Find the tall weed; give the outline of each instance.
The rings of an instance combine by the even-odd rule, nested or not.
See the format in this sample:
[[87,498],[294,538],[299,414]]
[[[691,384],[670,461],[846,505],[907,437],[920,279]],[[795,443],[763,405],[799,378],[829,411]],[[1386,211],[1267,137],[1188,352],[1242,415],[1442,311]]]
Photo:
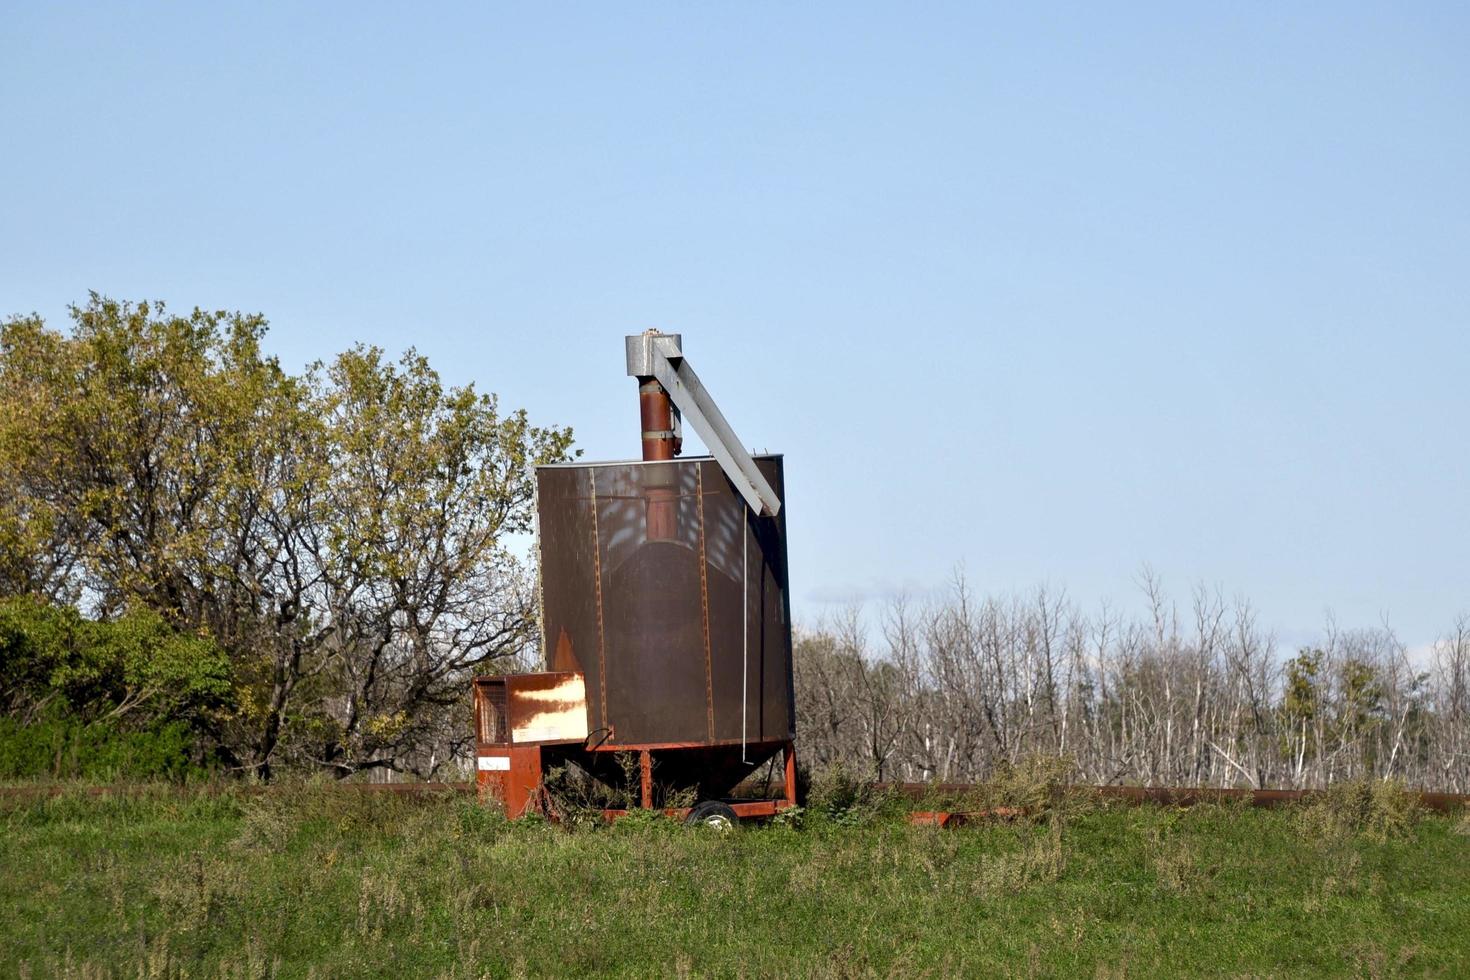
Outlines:
[[1306,836],[1329,840],[1361,836],[1380,842],[1404,838],[1412,832],[1422,813],[1417,796],[1407,790],[1400,781],[1365,779],[1336,783],[1325,791],[1311,798],[1301,806],[1298,817],[1300,829]]
[[869,824],[881,818],[897,815],[908,808],[906,800],[839,763],[822,770],[812,779],[802,817],[804,821],[851,827]]
[[1009,814],[1034,822],[1063,820],[1097,806],[1095,799],[1075,789],[1076,766],[1070,757],[1039,754],[1025,757],[1013,763],[1008,761],[1000,764],[988,780],[980,784],[962,800],[962,807],[976,811]]

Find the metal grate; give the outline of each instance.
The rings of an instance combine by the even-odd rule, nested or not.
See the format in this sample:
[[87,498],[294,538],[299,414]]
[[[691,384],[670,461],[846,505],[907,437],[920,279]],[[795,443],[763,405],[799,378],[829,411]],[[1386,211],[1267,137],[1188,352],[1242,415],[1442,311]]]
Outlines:
[[477,684],[479,693],[477,726],[479,742],[494,744],[508,744],[509,734],[507,714],[507,689],[504,681],[482,681]]

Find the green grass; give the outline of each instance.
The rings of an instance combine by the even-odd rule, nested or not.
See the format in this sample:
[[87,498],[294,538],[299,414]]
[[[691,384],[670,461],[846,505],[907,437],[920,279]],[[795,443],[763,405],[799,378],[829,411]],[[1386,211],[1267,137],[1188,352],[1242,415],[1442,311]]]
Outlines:
[[940,830],[910,827],[890,815],[841,822],[812,814],[804,827],[743,828],[727,836],[642,817],[576,833],[529,821],[509,825],[465,798],[414,802],[301,787],[249,798],[145,789],[128,796],[0,802],[0,972],[22,976],[733,976],[897,976],[1470,975],[1470,840],[1462,818],[1426,816],[1388,833],[1363,833],[1312,810],[1122,808],[1077,812],[1060,821]]

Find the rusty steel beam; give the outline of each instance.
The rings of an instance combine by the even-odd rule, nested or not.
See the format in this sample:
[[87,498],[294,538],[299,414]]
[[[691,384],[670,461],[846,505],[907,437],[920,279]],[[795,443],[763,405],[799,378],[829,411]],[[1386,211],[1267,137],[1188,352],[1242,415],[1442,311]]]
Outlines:
[[[139,783],[112,785],[77,786],[47,785],[0,787],[0,800],[27,800],[55,798],[67,794],[79,794],[95,798],[149,796],[164,794],[182,799],[204,794],[217,795],[227,792],[252,797],[262,796],[287,787],[282,785],[249,785],[233,783],[213,783],[201,785],[168,785]],[[328,792],[339,792],[416,797],[433,797],[475,794],[477,783],[467,781],[416,783],[344,783],[324,784],[321,788]]]
[[650,750],[644,749],[639,752],[640,782],[640,793],[641,807],[647,809],[653,806],[652,756]]
[[[731,809],[741,819],[771,817],[793,806],[785,800],[773,799],[774,800],[727,801]],[[673,819],[684,820],[693,808],[683,807],[666,807],[659,810],[662,814]],[[606,808],[601,811],[602,818],[609,823],[629,814],[632,810],[625,808]]]
[[783,786],[786,802],[794,806],[798,801],[798,794],[797,763],[794,742],[788,741],[783,749],[784,761]]

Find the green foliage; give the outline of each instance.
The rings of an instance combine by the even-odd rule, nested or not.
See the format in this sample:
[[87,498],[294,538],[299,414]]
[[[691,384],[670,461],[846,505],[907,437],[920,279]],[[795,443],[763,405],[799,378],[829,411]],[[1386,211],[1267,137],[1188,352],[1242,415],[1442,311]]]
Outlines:
[[[479,663],[518,655],[534,637],[531,577],[505,545],[505,536],[530,528],[534,464],[569,458],[571,431],[537,426],[470,386],[449,389],[413,350],[394,363],[377,348],[360,346],[294,376],[261,351],[266,322],[258,315],[198,310],[178,316],[159,304],[118,302],[95,294],[72,312],[73,329],[65,335],[28,316],[0,325],[0,594],[27,594],[65,606],[83,599],[102,619],[130,624],[87,647],[107,664],[77,658],[42,682],[111,699],[122,714],[147,701],[160,714],[189,715],[221,700],[220,680],[231,686],[230,704],[210,728],[221,749],[265,777],[280,760],[347,774],[370,766],[440,766],[447,730],[462,731],[463,678]],[[229,660],[225,675],[195,672],[217,647]],[[121,677],[125,691],[99,689]]]
[[420,800],[305,785],[278,792],[210,794],[140,789],[99,799],[72,792],[53,799],[0,797],[0,960],[20,975],[543,976],[1219,976],[1464,975],[1470,967],[1463,931],[1470,889],[1463,871],[1470,847],[1451,819],[1427,814],[1400,838],[1380,841],[1358,833],[1327,849],[1304,845],[1297,811],[1203,806],[1181,811],[1149,807],[1096,810],[1059,824],[989,823],[953,831],[910,827],[895,816],[852,826],[742,828],[730,835],[702,834],[658,818],[577,834],[538,822],[507,822],[467,798]]
[[[546,804],[554,815],[569,829],[595,828],[605,824],[602,811],[607,808],[626,808],[636,805],[633,792],[629,787],[637,785],[635,774],[630,777],[626,770],[624,784],[616,786],[594,779],[578,766],[565,764],[548,769],[543,776],[542,790]],[[624,755],[637,757],[632,753],[619,753],[619,763]]]
[[162,777],[178,779],[201,773],[207,760],[199,742],[218,711],[227,708],[232,691],[227,658],[210,640],[171,630],[157,614],[148,610],[132,611],[113,621],[89,621],[70,608],[50,606],[27,597],[0,601],[0,702],[7,712],[0,716],[0,778],[71,778],[96,779]]
[[784,809],[775,814],[768,823],[771,827],[791,829],[795,830],[801,828],[805,820],[806,808],[800,805],[796,805]]
[[25,725],[10,717],[0,717],[0,779],[78,779],[90,782],[156,778],[179,781],[206,776],[210,768],[200,762],[196,733],[184,721],[162,722],[143,729],[124,730],[112,721],[83,722],[72,716],[51,712]]
[[1324,698],[1319,679],[1325,655],[1321,650],[1303,649],[1285,664],[1286,680],[1283,699],[1283,710],[1289,719],[1310,721],[1316,718]]
[[[1206,887],[1212,876],[1212,870],[1202,866],[1194,836],[1183,831],[1182,811],[1164,811],[1157,822],[1147,830],[1150,852],[1150,862],[1159,890],[1178,894],[1194,894]],[[1243,813],[1238,808],[1234,808],[1237,814]]]
[[1326,652],[1316,649],[1303,649],[1285,664],[1283,695],[1278,712],[1281,724],[1280,749],[1288,756],[1292,754],[1293,740],[1299,739],[1297,750],[1304,760],[1315,759],[1325,744],[1361,742],[1364,746],[1363,762],[1371,773],[1377,763],[1377,741],[1374,736],[1385,720],[1385,682],[1373,664],[1351,657],[1342,661],[1330,672]]
[[0,697],[6,710],[13,713],[46,699],[52,691],[54,672],[65,669],[75,647],[74,639],[80,624],[80,616],[70,609],[54,607],[29,598],[0,600]]
[[240,832],[235,842],[240,848],[278,847],[301,835],[327,832],[342,835],[397,836],[429,808],[454,803],[452,792],[447,791],[441,796],[407,796],[388,791],[335,791],[326,781],[314,780],[282,783],[269,791],[252,794],[242,799]]
[[607,825],[610,832],[618,834],[633,834],[645,832],[651,828],[666,829],[678,828],[680,824],[676,821],[672,820],[660,809],[633,808]]
[[627,814],[618,818],[615,824],[622,825],[629,820],[638,823],[650,820],[666,820],[665,809],[678,810],[692,808],[700,797],[694,787],[675,788],[659,780],[659,771],[655,760],[652,809],[641,809],[641,771],[637,752],[619,752],[612,755],[617,771],[604,772],[602,779],[595,778],[579,766],[571,763],[550,768],[544,775],[541,789],[549,814],[564,828],[570,830],[600,829],[609,826],[603,811],[609,809],[626,810]]

